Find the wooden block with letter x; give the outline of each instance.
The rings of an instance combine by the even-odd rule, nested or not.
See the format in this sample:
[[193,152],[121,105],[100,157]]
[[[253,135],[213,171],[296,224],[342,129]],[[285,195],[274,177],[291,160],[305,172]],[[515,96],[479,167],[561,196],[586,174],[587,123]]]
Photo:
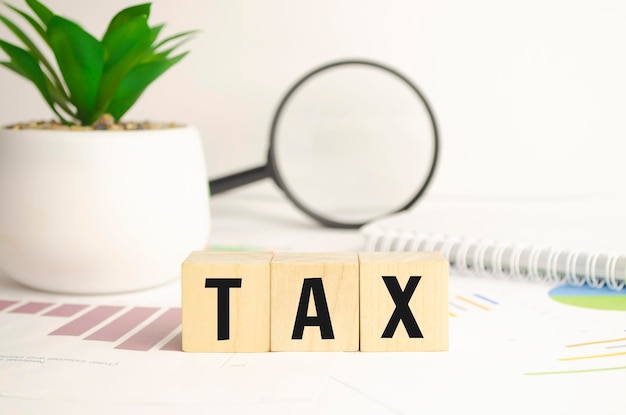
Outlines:
[[359,342],[359,276],[358,255],[354,253],[279,253],[274,256],[271,265],[271,351],[357,351]]
[[184,351],[199,352],[268,352],[270,344],[270,264],[273,254],[269,253],[251,252],[244,253],[197,251],[191,253],[182,265],[182,347]]
[[361,301],[360,322],[360,351],[435,351],[448,350],[449,345],[448,308],[448,262],[441,253],[431,252],[372,252],[359,254],[360,266],[360,297]]

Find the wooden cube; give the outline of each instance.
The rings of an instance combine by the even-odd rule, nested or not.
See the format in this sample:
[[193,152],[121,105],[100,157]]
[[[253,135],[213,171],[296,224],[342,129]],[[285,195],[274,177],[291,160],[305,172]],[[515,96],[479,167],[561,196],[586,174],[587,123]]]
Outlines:
[[361,301],[360,322],[360,351],[437,351],[448,350],[449,345],[448,326],[448,263],[442,254],[426,252],[373,252],[359,254],[360,264],[360,297]]
[[354,253],[279,253],[274,256],[271,265],[271,351],[357,351],[359,343],[359,276],[358,255]]
[[199,352],[268,352],[270,344],[270,265],[273,254],[269,253],[249,252],[244,253],[197,251],[190,254],[182,265],[182,347],[184,351]]

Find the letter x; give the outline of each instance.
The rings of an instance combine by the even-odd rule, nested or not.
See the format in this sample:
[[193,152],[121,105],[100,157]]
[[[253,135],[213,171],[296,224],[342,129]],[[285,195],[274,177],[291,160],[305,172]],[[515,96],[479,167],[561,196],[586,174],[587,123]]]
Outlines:
[[382,338],[392,338],[397,328],[398,324],[402,321],[410,338],[424,338],[409,306],[409,302],[422,276],[411,276],[404,290],[400,286],[396,276],[382,276],[385,284],[396,306],[394,311],[383,333]]

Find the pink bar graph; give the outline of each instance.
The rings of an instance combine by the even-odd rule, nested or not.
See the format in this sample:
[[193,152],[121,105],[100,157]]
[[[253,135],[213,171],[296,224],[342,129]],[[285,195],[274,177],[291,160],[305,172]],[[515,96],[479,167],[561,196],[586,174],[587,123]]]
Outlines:
[[182,351],[182,333],[179,333],[175,336],[163,346],[159,349],[161,350],[170,351]]
[[102,328],[85,338],[88,340],[95,340],[112,342],[117,340],[129,332],[143,322],[158,310],[158,308],[146,307],[135,307]]
[[73,304],[62,304],[45,313],[44,316],[65,317],[70,317],[81,311],[87,307],[87,305]]
[[15,304],[17,304],[17,301],[0,300],[0,311],[4,310],[9,307]]
[[99,306],[94,309],[75,319],[50,333],[49,335],[56,335],[79,336],[108,318],[123,308],[122,306]]
[[181,325],[181,308],[172,308],[165,312],[152,322],[135,334],[114,348],[118,349],[138,351],[148,351],[171,333],[175,329]]
[[25,304],[10,311],[12,313],[32,314],[36,314],[42,310],[51,306],[53,303],[33,302],[29,302]]

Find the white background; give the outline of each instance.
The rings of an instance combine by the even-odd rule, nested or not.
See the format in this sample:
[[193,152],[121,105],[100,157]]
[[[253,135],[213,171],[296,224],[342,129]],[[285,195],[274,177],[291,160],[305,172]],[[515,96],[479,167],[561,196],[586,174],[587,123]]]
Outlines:
[[[127,117],[131,119],[175,120],[196,125],[202,131],[210,178],[261,164],[265,158],[270,121],[280,98],[297,78],[320,64],[342,58],[369,58],[388,64],[411,78],[429,98],[439,122],[442,142],[441,162],[430,193],[442,196],[541,197],[623,191],[622,166],[626,134],[624,115],[626,111],[626,2],[615,0],[536,0],[514,1],[490,0],[450,0],[428,1],[398,0],[320,0],[316,1],[260,0],[154,0],[151,23],[168,22],[165,34],[193,28],[203,30],[189,46],[193,53],[151,86]],[[52,116],[34,88],[7,70],[0,70],[0,124]],[[113,13],[132,3],[127,0],[110,0],[106,2],[48,0],[50,9],[80,22],[94,35],[100,36]],[[0,36],[12,39],[4,27]],[[21,0],[10,1],[21,8]]]

